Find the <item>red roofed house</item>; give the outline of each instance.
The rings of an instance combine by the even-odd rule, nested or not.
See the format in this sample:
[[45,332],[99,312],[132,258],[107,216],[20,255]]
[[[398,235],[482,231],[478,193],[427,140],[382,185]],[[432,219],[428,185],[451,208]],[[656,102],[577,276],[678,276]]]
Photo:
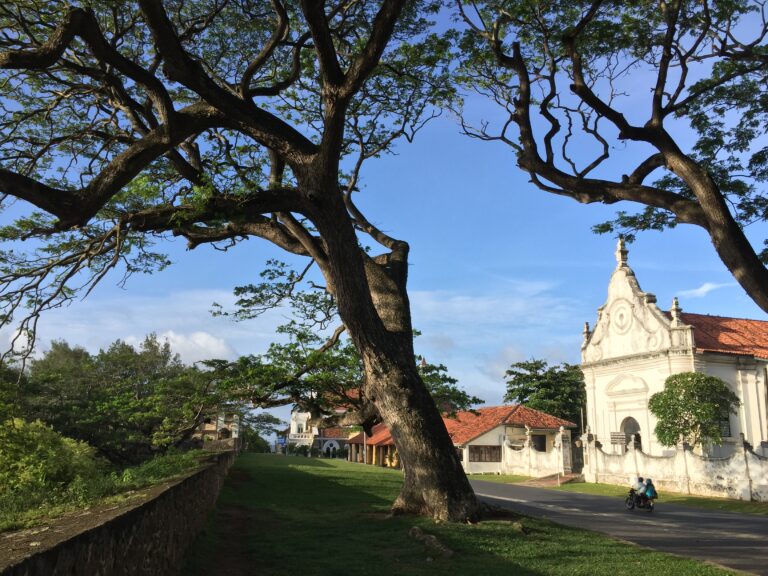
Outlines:
[[757,453],[768,457],[768,412],[766,408],[768,365],[768,321],[762,321],[683,313],[675,297],[668,313],[657,307],[655,295],[642,291],[634,273],[627,263],[627,251],[621,239],[616,252],[617,266],[610,279],[607,302],[599,310],[594,330],[585,325],[581,367],[585,377],[587,397],[587,421],[591,438],[600,443],[603,452],[622,453],[626,451],[631,435],[638,434],[635,446],[648,456],[671,455],[674,451],[660,445],[653,434],[657,421],[647,408],[650,395],[663,390],[666,378],[675,373],[694,371],[717,376],[726,382],[742,401],[738,413],[722,419],[725,440],[722,446],[705,446],[704,455],[723,457],[730,455],[741,444],[740,433]]
[[[575,424],[527,407],[516,405],[481,408],[475,411],[458,412],[455,417],[444,417],[443,421],[460,455],[465,470],[468,474],[487,473],[504,473],[543,476],[560,472],[571,472],[570,428],[575,428]],[[372,436],[360,434],[349,439],[350,457],[352,461],[384,466],[398,466],[397,450],[386,426],[381,424],[374,427]]]

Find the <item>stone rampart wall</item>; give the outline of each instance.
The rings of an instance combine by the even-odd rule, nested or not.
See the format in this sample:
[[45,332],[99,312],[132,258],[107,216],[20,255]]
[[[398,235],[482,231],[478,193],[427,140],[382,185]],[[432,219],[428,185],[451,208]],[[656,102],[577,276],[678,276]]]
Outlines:
[[196,536],[217,498],[227,472],[235,457],[233,452],[217,454],[211,465],[169,486],[154,497],[118,515],[91,527],[64,541],[40,550],[9,566],[3,567],[0,561],[0,576],[172,576],[178,574],[187,548]]

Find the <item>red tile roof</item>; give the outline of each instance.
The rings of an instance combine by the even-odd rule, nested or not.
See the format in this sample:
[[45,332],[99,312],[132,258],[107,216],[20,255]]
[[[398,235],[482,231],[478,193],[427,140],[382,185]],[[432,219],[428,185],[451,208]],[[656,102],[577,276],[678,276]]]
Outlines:
[[680,317],[683,323],[694,327],[694,342],[697,350],[704,352],[716,352],[741,355],[750,355],[761,358],[768,359],[768,321],[764,321],[687,313],[683,312]]
[[348,444],[361,444],[381,446],[394,445],[394,443],[387,427],[383,424],[377,424],[372,428],[373,435],[364,437],[364,433],[362,432],[354,436],[348,440]]
[[[489,407],[476,410],[477,414],[469,411],[458,412],[455,418],[443,417],[444,423],[455,445],[460,446],[485,433],[501,425],[520,427],[528,426],[533,429],[558,429],[562,426],[568,428],[575,428],[576,424],[524,406],[516,405],[506,405],[508,406]],[[388,430],[384,424],[379,424],[373,427],[373,435],[366,438],[365,444],[382,446],[394,444]],[[361,433],[348,440],[349,444],[363,444],[363,434]]]
[[488,407],[476,410],[477,414],[469,411],[458,412],[455,418],[443,418],[447,429],[455,445],[463,445],[475,438],[501,425],[520,427],[528,426],[534,429],[558,429],[562,426],[568,428],[576,427],[576,424],[521,405],[504,405],[506,406]]

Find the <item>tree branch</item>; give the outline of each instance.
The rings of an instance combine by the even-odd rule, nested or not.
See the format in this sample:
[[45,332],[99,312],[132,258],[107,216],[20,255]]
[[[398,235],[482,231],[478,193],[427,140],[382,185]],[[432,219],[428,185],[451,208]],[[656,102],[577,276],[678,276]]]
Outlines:
[[392,35],[396,23],[405,5],[405,0],[384,0],[381,7],[374,20],[371,33],[365,47],[352,63],[347,72],[342,93],[347,97],[356,93],[364,81],[378,64],[385,48]]
[[310,30],[318,57],[323,85],[326,89],[335,88],[342,84],[344,76],[339,63],[329,28],[328,21],[325,11],[325,0],[301,0],[301,7]]

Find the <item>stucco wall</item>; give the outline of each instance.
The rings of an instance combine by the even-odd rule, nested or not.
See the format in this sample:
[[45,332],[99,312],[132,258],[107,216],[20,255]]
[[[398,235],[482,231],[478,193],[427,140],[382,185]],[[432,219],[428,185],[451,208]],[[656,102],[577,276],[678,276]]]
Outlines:
[[768,501],[768,459],[753,452],[747,448],[739,447],[732,455],[722,458],[708,458],[695,454],[689,449],[679,449],[669,456],[652,456],[638,450],[631,449],[624,454],[606,453],[592,442],[587,445],[584,472],[586,481],[593,482],[629,485],[636,476],[650,477],[661,491],[665,489],[679,493],[733,498],[745,500]]
[[[543,434],[546,438],[546,451],[542,453],[529,444],[525,429],[520,428],[499,426],[473,440],[463,447],[463,464],[466,472],[470,474],[515,474],[536,477],[546,476],[560,472],[570,472],[570,454],[567,460],[569,464],[565,465],[563,454],[559,448],[560,433],[552,431],[533,431],[534,434]],[[501,462],[469,462],[469,446],[484,446],[501,446]],[[570,450],[570,431],[565,429],[564,434],[568,440],[566,444],[566,450]],[[524,444],[520,449],[515,449],[509,446],[510,442]]]
[[[227,472],[234,460],[234,452],[217,454],[213,464],[170,485],[154,497],[116,516],[88,528],[71,538],[37,551],[33,554],[6,567],[0,559],[0,576],[172,576],[179,573],[185,551],[196,535],[217,498]],[[55,522],[50,528],[56,530]]]
[[549,450],[544,452],[539,451],[528,445],[519,450],[515,450],[505,446],[506,457],[505,468],[505,473],[537,477],[555,474],[559,472],[563,472],[563,464],[561,454],[559,450],[550,448],[552,440],[549,434],[547,440]]

